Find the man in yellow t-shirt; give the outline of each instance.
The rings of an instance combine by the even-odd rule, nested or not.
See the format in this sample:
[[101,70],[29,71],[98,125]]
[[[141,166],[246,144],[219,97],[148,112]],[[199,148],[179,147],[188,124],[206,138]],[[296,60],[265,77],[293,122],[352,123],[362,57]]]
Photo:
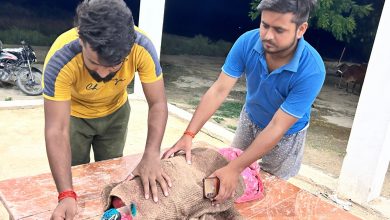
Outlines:
[[150,40],[134,25],[132,13],[123,0],[84,0],[77,8],[77,15],[75,19],[76,27],[60,35],[53,44],[45,60],[43,80],[44,91],[45,127],[45,136],[47,153],[50,166],[59,194],[59,203],[53,214],[52,219],[73,219],[77,211],[76,194],[73,190],[71,170],[71,166],[82,164],[90,162],[90,150],[93,149],[95,162],[122,156],[125,142],[130,111],[126,90],[129,83],[133,80],[135,72],[138,72],[149,107],[148,126],[148,132],[144,154],[138,166],[129,174],[129,178],[140,176],[144,186],[145,198],[148,200],[150,191],[155,202],[157,202],[157,181],[160,185],[165,195],[168,196],[168,187],[172,185],[170,179],[162,170],[160,164],[160,147],[167,120],[167,105],[161,67],[154,47]]

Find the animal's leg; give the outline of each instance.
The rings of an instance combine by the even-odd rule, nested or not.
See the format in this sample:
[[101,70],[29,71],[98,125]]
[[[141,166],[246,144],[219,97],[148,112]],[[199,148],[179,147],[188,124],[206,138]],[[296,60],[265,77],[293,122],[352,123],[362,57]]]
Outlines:
[[360,83],[357,83],[355,84],[359,84],[359,88],[356,92],[356,93],[353,94],[360,95],[362,90],[362,85],[364,84]]
[[356,86],[357,83],[355,81],[352,88],[352,93],[355,94],[355,90]]
[[348,94],[349,90],[349,84],[350,83],[346,82],[346,91]]
[[338,88],[341,89],[342,87],[341,86],[342,78],[342,74],[341,76],[338,83]]

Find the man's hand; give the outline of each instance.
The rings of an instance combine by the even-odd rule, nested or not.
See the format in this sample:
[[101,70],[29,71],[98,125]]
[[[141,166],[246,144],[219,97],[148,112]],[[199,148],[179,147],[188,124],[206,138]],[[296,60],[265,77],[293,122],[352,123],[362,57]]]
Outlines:
[[64,199],[60,201],[55,209],[52,214],[51,219],[52,220],[73,220],[77,213],[77,203],[75,199],[73,198],[64,198]]
[[158,203],[157,181],[159,183],[165,196],[169,196],[168,186],[172,187],[171,181],[168,175],[162,170],[160,162],[159,154],[153,155],[148,155],[144,154],[140,162],[134,170],[127,179],[131,179],[135,176],[140,176],[143,186],[146,200],[150,198],[149,197],[151,188],[153,200]]
[[166,159],[173,156],[176,153],[180,151],[184,151],[186,156],[186,160],[188,164],[191,164],[191,155],[192,141],[192,137],[191,137],[187,135],[183,135],[176,143],[174,146],[173,146],[163,154],[163,159]]
[[215,176],[219,178],[220,182],[220,186],[218,194],[212,201],[213,204],[220,204],[227,200],[229,198],[234,197],[236,188],[237,186],[240,173],[240,171],[235,169],[232,167],[228,165],[226,165],[226,166],[219,169],[214,172],[210,177],[214,177]]

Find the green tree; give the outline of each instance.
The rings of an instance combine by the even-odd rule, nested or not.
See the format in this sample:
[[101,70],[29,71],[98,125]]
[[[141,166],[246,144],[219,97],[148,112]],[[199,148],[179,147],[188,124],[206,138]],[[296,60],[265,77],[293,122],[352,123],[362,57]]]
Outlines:
[[359,0],[359,4],[372,4],[373,10],[369,16],[362,18],[358,19],[356,28],[352,36],[350,41],[346,42],[348,47],[359,46],[359,52],[364,55],[364,60],[368,61],[372,48],[375,38],[384,3],[385,0]]
[[[310,23],[314,24],[315,27],[322,29],[331,33],[337,40],[342,41],[349,42],[354,36],[354,32],[357,26],[357,22],[370,14],[373,10],[372,4],[358,4],[352,0],[321,0],[317,3],[317,7],[314,11],[310,19]],[[259,15],[258,11],[256,8],[261,0],[252,0],[251,4],[251,11],[249,12],[249,16],[252,20],[256,19]]]
[[[360,53],[360,57],[366,61],[368,61],[375,37],[383,6],[385,0],[317,0],[317,6],[310,18],[309,23],[316,29],[321,29],[330,33],[337,40],[345,44],[343,51],[339,59],[340,62],[347,47],[350,48],[352,53],[356,52]],[[248,16],[253,20],[257,18],[259,14],[256,8],[261,1],[262,0],[251,0],[251,9]]]

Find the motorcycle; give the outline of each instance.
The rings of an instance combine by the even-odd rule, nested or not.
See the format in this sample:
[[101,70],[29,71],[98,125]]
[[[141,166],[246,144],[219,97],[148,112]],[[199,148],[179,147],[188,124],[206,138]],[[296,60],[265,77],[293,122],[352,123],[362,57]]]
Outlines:
[[21,41],[22,47],[18,48],[2,48],[2,43],[0,40],[0,83],[16,85],[22,92],[28,95],[34,96],[41,95],[43,90],[41,85],[42,73],[39,69],[31,66],[31,65],[37,61],[35,53],[31,46],[27,44],[23,41]]

